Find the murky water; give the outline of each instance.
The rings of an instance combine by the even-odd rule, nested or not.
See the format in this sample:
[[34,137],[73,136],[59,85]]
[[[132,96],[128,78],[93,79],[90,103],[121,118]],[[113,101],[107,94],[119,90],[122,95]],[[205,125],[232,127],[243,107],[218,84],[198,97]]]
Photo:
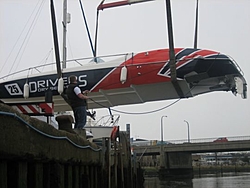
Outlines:
[[238,174],[232,173],[224,173],[222,178],[215,175],[203,175],[203,177],[196,177],[192,179],[174,180],[167,180],[161,181],[157,178],[159,177],[145,178],[144,188],[149,188],[250,188],[250,173],[236,173]]

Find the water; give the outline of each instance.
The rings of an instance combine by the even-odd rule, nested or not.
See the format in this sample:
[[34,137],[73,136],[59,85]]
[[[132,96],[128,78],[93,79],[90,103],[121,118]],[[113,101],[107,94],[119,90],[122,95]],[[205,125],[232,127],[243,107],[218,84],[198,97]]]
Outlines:
[[160,181],[157,177],[145,178],[144,188],[250,188],[250,173],[236,173],[238,174],[232,173],[224,173],[222,178],[215,175],[203,175],[203,177],[196,177],[192,179],[188,179],[168,180]]

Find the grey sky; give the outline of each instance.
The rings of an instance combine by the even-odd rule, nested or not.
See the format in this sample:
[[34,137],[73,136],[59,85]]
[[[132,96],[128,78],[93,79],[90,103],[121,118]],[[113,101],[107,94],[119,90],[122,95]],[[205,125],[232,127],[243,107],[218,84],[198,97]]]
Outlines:
[[[189,121],[191,139],[198,138],[205,138],[225,136],[243,136],[250,135],[250,99],[243,100],[240,96],[235,97],[232,93],[220,92],[214,92],[183,100],[168,108],[156,113],[138,116],[121,114],[120,123],[121,129],[125,130],[125,123],[131,123],[131,136],[152,139],[160,139],[160,124],[161,116],[165,115],[169,117],[163,119],[164,127],[164,139],[168,140],[187,139],[187,126],[184,120]],[[168,47],[165,4],[164,0],[155,1],[105,10],[100,12],[98,43],[98,55],[102,55],[132,52],[138,52]],[[37,3],[42,1],[35,0],[0,0],[0,58],[1,76],[8,74],[10,70],[14,71],[44,63],[46,57],[53,46],[51,30],[49,0],[44,1],[41,11],[27,44],[23,44],[25,51],[18,51],[29,28],[24,31],[21,39],[17,40]],[[250,76],[249,54],[250,46],[250,0],[200,0],[198,47],[222,52],[234,58],[244,72],[245,78],[249,84]],[[171,0],[172,7],[175,47],[193,47],[195,4],[197,0]],[[72,18],[71,22],[68,26],[68,59],[92,56],[83,22],[78,0],[68,0],[68,10]],[[170,104],[176,100],[171,100],[135,105],[114,107],[114,109],[129,112],[141,112],[154,110]],[[85,10],[92,36],[94,36],[96,10],[99,0],[83,0]],[[56,1],[57,22],[60,41],[62,41],[61,23],[62,15],[62,1]],[[98,116],[107,115],[108,109],[97,110]],[[48,62],[54,61],[54,57],[50,56]]]

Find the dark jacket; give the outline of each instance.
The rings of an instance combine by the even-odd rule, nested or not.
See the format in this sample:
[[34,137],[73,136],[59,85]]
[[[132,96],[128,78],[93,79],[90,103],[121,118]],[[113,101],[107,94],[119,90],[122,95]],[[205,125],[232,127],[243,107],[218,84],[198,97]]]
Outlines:
[[78,107],[81,106],[86,106],[86,101],[85,99],[81,99],[75,94],[74,89],[76,86],[77,88],[77,84],[70,84],[66,90],[66,94],[68,99],[68,102],[72,108]]

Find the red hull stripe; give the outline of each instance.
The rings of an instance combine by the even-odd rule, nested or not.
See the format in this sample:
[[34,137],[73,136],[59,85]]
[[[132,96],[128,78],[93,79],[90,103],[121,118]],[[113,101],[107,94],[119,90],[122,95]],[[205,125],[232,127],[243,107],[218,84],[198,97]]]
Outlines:
[[53,115],[54,113],[54,104],[52,103],[40,103],[38,104],[22,104],[12,105],[12,107],[18,111],[20,113],[32,115]]
[[[39,109],[34,105],[27,105],[28,108],[27,113],[39,113]],[[29,110],[31,111],[28,111]]]
[[[167,49],[162,49],[160,50],[156,50],[147,52],[139,53],[135,55],[126,61],[122,63],[106,76],[102,81],[98,83],[92,91],[93,92],[97,92],[101,89],[105,90],[112,89],[124,88],[129,87],[132,85],[153,84],[154,83],[166,82],[171,81],[170,78],[159,75],[157,74],[166,63],[169,59],[169,50]],[[120,80],[120,76],[121,68],[124,66],[128,67],[127,68],[127,80],[125,83],[121,83]],[[175,49],[175,53],[177,53],[183,49],[181,48],[177,49]]]

